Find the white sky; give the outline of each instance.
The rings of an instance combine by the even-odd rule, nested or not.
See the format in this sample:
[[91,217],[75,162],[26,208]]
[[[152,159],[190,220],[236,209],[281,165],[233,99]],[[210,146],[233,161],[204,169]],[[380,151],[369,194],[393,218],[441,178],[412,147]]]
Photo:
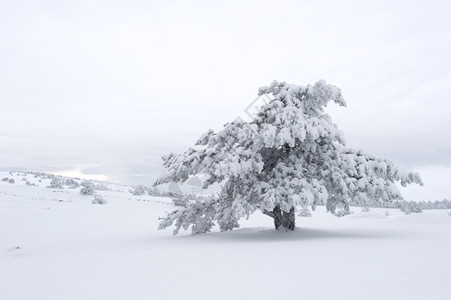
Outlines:
[[[350,147],[358,148],[389,158],[402,167],[423,171],[426,184],[421,193],[434,199],[451,198],[451,186],[442,182],[451,178],[451,135],[449,131],[451,72],[451,5],[449,1],[152,1],[0,1],[0,168],[61,172],[75,170],[87,174],[99,174],[119,182],[151,184],[162,170],[160,157],[168,152],[182,152],[209,128],[217,129],[238,117],[254,98],[259,87],[276,80],[305,85],[323,79],[341,88],[349,107],[328,109],[333,119],[344,132]],[[419,191],[405,193],[410,198],[418,197]]]

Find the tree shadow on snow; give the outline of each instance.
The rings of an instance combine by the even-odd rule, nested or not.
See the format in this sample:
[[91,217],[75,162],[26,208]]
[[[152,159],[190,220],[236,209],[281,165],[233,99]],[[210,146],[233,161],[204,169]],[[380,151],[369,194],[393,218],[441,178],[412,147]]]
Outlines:
[[185,236],[183,237],[209,242],[226,241],[259,242],[271,242],[276,241],[285,242],[299,241],[306,240],[337,239],[386,239],[401,238],[405,235],[401,232],[395,232],[387,230],[375,229],[350,229],[330,230],[306,228],[297,228],[293,231],[278,231],[272,228],[244,228],[226,232],[216,232],[191,236]]

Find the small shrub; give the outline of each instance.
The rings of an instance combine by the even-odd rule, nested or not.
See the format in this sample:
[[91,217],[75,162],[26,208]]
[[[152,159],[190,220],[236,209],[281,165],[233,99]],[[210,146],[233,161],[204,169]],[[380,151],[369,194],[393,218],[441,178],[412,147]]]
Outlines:
[[131,193],[135,196],[139,196],[146,195],[147,193],[147,187],[143,185],[136,185],[138,186],[134,186],[128,191]]
[[8,180],[8,182],[12,184],[15,183],[15,180],[11,178],[11,179]]
[[102,205],[107,204],[107,201],[100,195],[96,194],[95,196],[94,194],[94,198],[91,203],[94,204],[98,204]]
[[335,211],[334,215],[338,217],[341,217],[352,214],[354,212],[349,211],[351,210],[343,209],[339,209]]
[[422,213],[423,211],[421,207],[415,202],[411,201],[409,202],[401,203],[400,210],[406,214],[417,213]]
[[307,207],[302,207],[299,212],[298,216],[301,217],[312,217],[312,215],[310,209]]
[[94,188],[94,184],[90,181],[83,181],[81,185],[83,187],[80,190],[80,194],[85,195],[93,195],[95,193]]
[[88,186],[87,186],[80,188],[80,194],[85,195],[93,195],[95,192],[92,187]]
[[64,189],[62,180],[60,179],[62,178],[57,177],[53,177],[50,183],[50,187],[49,185],[48,188],[60,189]]
[[67,178],[69,179],[66,179],[65,184],[66,185],[70,188],[77,188],[81,185],[78,182],[71,178]]

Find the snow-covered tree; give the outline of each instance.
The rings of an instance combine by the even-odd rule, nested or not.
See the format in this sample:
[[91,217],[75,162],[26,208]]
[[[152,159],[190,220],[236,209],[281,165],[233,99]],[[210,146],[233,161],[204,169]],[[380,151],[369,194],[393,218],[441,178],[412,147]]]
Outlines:
[[131,186],[133,187],[129,190],[130,192],[131,193],[136,196],[140,196],[148,194],[148,187],[147,187],[143,185],[138,185],[134,186]]
[[306,206],[301,208],[298,214],[299,217],[311,217],[312,215],[309,208]]
[[91,202],[93,204],[98,204],[102,205],[107,204],[107,202],[104,198],[103,196],[97,194],[93,194],[94,198]]
[[401,204],[400,205],[400,210],[406,214],[417,213],[422,213],[423,211],[418,202],[410,201],[409,202],[405,202]]
[[94,187],[94,183],[91,181],[86,180],[81,183],[81,185],[80,194],[85,195],[91,195],[95,194]]
[[48,188],[59,189],[64,189],[63,185],[63,181],[61,177],[60,177],[54,176],[56,177],[53,177],[50,183],[50,187],[49,185]]
[[65,185],[66,185],[70,188],[78,188],[80,185],[77,181],[72,178],[67,178],[65,181]]
[[357,150],[346,148],[343,134],[323,110],[331,100],[341,106],[346,106],[340,89],[321,80],[313,85],[301,86],[274,81],[269,87],[261,87],[258,95],[273,98],[262,107],[252,122],[235,121],[227,124],[217,132],[209,130],[197,141],[196,146],[179,155],[173,154],[163,157],[166,172],[156,181],[155,185],[170,182],[184,182],[194,175],[202,174],[205,178],[204,188],[219,182],[223,188],[218,198],[210,198],[195,202],[169,213],[161,222],[159,228],[163,229],[175,223],[174,235],[182,228],[187,229],[191,226],[193,233],[208,232],[216,222],[222,231],[239,227],[238,220],[251,214],[258,210],[274,219],[275,229],[284,228],[292,231],[295,227],[295,207],[310,207],[314,210],[317,205],[326,205],[328,211],[342,215],[349,211],[349,204],[352,199],[362,203],[373,201],[386,202],[403,199],[394,182],[400,182],[402,186],[412,183],[422,184],[419,174],[400,171],[391,161]]

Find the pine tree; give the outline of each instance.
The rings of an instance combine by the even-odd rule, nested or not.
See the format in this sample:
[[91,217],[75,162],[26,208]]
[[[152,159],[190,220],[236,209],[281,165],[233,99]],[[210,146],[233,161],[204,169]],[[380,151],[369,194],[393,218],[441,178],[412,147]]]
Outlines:
[[167,172],[156,181],[155,185],[170,182],[184,182],[191,176],[201,174],[206,178],[204,188],[219,182],[223,187],[218,197],[201,200],[174,211],[161,220],[159,229],[163,229],[175,223],[174,235],[182,228],[187,229],[191,226],[193,233],[209,232],[216,222],[222,231],[239,227],[238,220],[251,214],[258,210],[274,219],[275,228],[290,230],[295,228],[295,207],[310,207],[314,210],[317,205],[326,205],[328,211],[341,214],[348,212],[351,199],[360,203],[368,203],[372,201],[389,202],[403,199],[395,184],[399,181],[403,187],[411,183],[423,184],[418,174],[401,171],[388,160],[346,147],[343,134],[323,110],[331,100],[341,106],[346,106],[340,89],[323,81],[318,81],[315,85],[300,86],[275,81],[270,86],[259,89],[259,95],[271,97],[271,101],[262,107],[254,120],[248,123],[239,120],[227,124],[217,132],[209,130],[198,140],[195,147],[189,149],[183,154],[173,154],[163,157],[164,165]]

